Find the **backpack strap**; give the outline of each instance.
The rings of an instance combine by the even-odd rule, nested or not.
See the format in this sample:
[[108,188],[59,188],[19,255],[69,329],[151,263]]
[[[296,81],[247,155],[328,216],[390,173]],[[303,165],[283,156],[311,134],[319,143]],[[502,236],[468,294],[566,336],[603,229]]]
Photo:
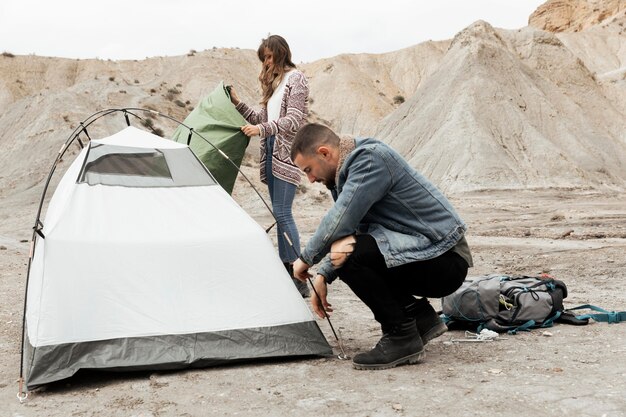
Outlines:
[[583,325],[587,325],[589,322],[589,318],[582,319],[578,319],[572,312],[568,311],[563,311],[560,316],[556,321],[559,323],[567,324],[572,325],[576,325],[580,326]]
[[508,334],[513,335],[517,334],[518,331],[529,331],[533,328],[536,327],[536,323],[534,320],[530,320],[525,323],[513,329],[507,331]]
[[530,320],[518,326],[511,328],[511,326],[507,327],[498,324],[496,320],[492,319],[484,325],[480,327],[478,328],[482,330],[482,327],[492,330],[501,332],[506,331],[508,334],[513,335],[517,334],[518,331],[529,331],[536,328],[543,328],[552,327],[555,321],[561,317],[562,311],[557,311],[540,324],[539,324],[534,320]]
[[556,311],[553,315],[549,317],[545,320],[543,322],[539,327],[552,327],[555,321],[556,321],[561,317],[562,313],[562,311]]
[[614,311],[608,311],[602,308],[592,305],[587,304],[583,305],[568,309],[568,311],[575,310],[584,309],[588,309],[599,312],[601,313],[597,314],[585,314],[576,316],[576,319],[582,320],[587,319],[592,319],[598,322],[618,323],[626,320],[626,311],[622,311],[618,312]]
[[520,331],[528,331],[534,328],[543,328],[552,327],[555,321],[561,316],[561,312],[558,311],[538,325],[535,320],[530,320],[523,324],[513,329],[507,331],[507,333],[513,335]]
[[533,328],[537,327],[535,320],[530,320],[520,325],[507,325],[499,323],[496,319],[491,319],[481,323],[480,322],[476,332],[479,333],[484,329],[490,330],[499,333],[507,333],[511,335],[515,335],[519,331],[529,331]]

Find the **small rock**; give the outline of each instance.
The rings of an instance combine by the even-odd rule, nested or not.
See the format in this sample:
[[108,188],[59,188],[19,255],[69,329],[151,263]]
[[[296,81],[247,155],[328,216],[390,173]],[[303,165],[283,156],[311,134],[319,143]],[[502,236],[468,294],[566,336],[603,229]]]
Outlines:
[[392,407],[394,410],[399,411],[403,410],[403,406],[401,404],[397,403],[395,404],[393,404]]
[[7,247],[2,245],[0,245],[0,250],[7,250]]
[[544,331],[543,333],[542,331],[542,336],[548,337],[552,337],[553,335],[552,333],[548,331]]

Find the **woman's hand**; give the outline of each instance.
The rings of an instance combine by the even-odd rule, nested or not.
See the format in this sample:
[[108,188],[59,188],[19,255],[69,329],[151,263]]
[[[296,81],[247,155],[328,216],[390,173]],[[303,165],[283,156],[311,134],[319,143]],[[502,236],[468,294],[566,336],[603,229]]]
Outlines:
[[260,135],[260,129],[258,126],[252,125],[246,125],[241,128],[241,129],[244,134],[249,137],[258,136]]
[[230,99],[231,101],[235,106],[239,104],[240,100],[235,90],[234,86],[230,85],[226,87],[227,88],[230,94]]

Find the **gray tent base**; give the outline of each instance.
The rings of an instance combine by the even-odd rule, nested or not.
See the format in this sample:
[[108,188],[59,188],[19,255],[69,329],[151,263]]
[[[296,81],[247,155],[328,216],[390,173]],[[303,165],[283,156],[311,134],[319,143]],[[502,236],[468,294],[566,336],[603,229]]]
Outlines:
[[206,333],[126,338],[45,346],[34,348],[27,342],[27,378],[26,383],[29,390],[41,385],[71,377],[80,369],[112,370],[121,371],[146,370],[166,370],[203,367],[221,365],[256,359],[301,356],[328,356],[333,354],[331,349],[315,321],[310,321],[279,326],[258,328],[238,329]]

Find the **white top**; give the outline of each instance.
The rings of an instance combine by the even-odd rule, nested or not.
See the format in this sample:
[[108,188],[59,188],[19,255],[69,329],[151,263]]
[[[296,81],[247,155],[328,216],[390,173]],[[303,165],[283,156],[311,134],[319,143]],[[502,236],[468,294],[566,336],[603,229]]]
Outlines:
[[285,89],[288,79],[291,74],[295,69],[292,69],[284,74],[283,78],[271,97],[268,102],[267,105],[268,122],[277,120],[280,116],[280,111],[283,97]]

